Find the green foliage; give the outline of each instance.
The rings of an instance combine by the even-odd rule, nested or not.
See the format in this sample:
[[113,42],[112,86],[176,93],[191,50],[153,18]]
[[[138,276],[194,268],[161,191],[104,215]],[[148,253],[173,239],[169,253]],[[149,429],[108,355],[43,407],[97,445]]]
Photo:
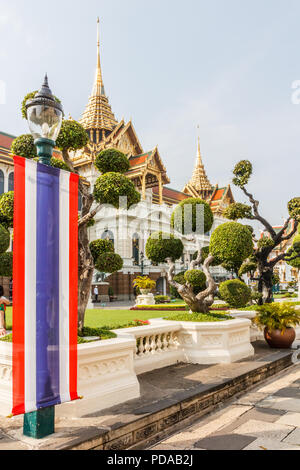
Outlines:
[[14,193],[12,190],[11,192],[3,193],[0,197],[0,224],[7,229],[9,228],[13,228],[14,206]]
[[128,210],[132,205],[140,203],[141,197],[140,193],[136,191],[134,184],[125,176],[119,173],[110,172],[103,175],[101,175],[97,180],[95,184],[94,191],[94,197],[97,202],[103,204],[108,204],[112,205],[116,208],[119,208],[120,201],[119,200],[120,197],[127,197],[127,204]]
[[233,267],[240,267],[244,260],[248,258],[253,252],[253,243],[251,234],[248,228],[241,224],[234,222],[228,222],[217,227],[212,234],[210,242],[210,253],[223,264],[231,265]]
[[181,257],[183,253],[184,247],[182,241],[179,239],[177,239],[172,235],[161,232],[154,232],[148,239],[146,245],[146,254],[148,258],[155,263],[164,263],[168,257],[175,261]]
[[300,324],[300,314],[297,312],[293,303],[285,302],[279,302],[275,303],[267,304],[260,306],[256,307],[258,312],[256,318],[253,320],[256,325],[262,329],[266,327],[270,330],[279,330],[283,332],[288,328],[296,326]]
[[51,160],[51,166],[57,168],[70,172],[71,172],[71,170],[66,163],[62,160],[58,159],[54,157],[52,157]]
[[[300,234],[294,237],[293,243],[292,247],[288,250],[287,254],[288,256],[287,260],[286,260],[288,264],[295,268],[300,269],[300,249],[299,245],[300,243]],[[295,258],[290,260],[289,258]],[[294,257],[297,256],[296,258]]]
[[100,173],[104,174],[112,172],[119,173],[125,173],[129,170],[130,166],[129,161],[125,154],[115,149],[108,149],[101,152],[96,158],[95,165],[100,172]]
[[297,197],[288,202],[288,211],[290,216],[295,219],[295,220],[300,222],[300,197]]
[[38,157],[37,156],[37,152],[36,148],[34,144],[34,139],[32,135],[30,134],[25,134],[20,136],[13,140],[11,147],[11,150],[12,154],[26,158],[30,159]]
[[[174,230],[180,233],[187,235],[190,233],[204,234],[210,231],[213,224],[214,218],[212,211],[208,203],[199,198],[189,198],[179,203],[172,214],[171,219],[171,225]],[[199,212],[199,206],[204,206],[204,216],[202,221],[202,215],[200,210]],[[204,222],[204,227],[201,227],[201,222]]]
[[241,266],[238,272],[238,274],[240,277],[244,275],[245,274],[252,273],[250,272],[255,272],[257,268],[257,263],[256,263],[252,261],[245,261]]
[[197,270],[188,270],[184,275],[184,277],[185,281],[195,288],[198,288],[200,292],[206,288],[206,276],[203,271]]
[[100,255],[97,260],[95,264],[96,269],[100,272],[112,274],[122,269],[123,267],[123,261],[121,257],[117,254],[115,253],[107,253],[105,252]]
[[149,276],[139,276],[133,281],[133,285],[137,287],[141,290],[151,290],[155,288],[156,286],[156,282],[148,277]]
[[241,160],[235,167],[233,172],[235,176],[233,180],[234,185],[239,187],[242,188],[248,183],[253,171],[253,168],[251,162],[247,160]]
[[229,280],[224,282],[220,284],[219,290],[221,298],[231,306],[229,307],[238,308],[245,307],[251,298],[251,290],[246,284],[239,280],[235,279],[236,280]]
[[262,298],[262,293],[258,292],[260,291],[255,290],[253,291],[251,291],[251,301],[258,305],[260,302]]
[[63,120],[60,132],[56,142],[57,147],[61,150],[66,150],[75,151],[80,149],[87,145],[88,141],[88,136],[86,131],[82,125],[77,122],[73,120],[69,119],[70,120]]
[[250,206],[243,204],[239,203],[236,203],[229,205],[225,211],[224,212],[223,217],[227,219],[235,221],[239,219],[251,219],[253,218],[252,209]]
[[[23,119],[27,119],[27,114],[26,105],[27,101],[32,100],[38,92],[39,91],[35,91],[28,93],[24,98],[22,102],[21,108],[21,112]],[[54,96],[54,99],[59,103],[61,102],[58,98]]]
[[104,253],[114,253],[114,245],[111,240],[106,240],[99,239],[90,243],[90,250],[94,260],[94,263],[96,263],[100,255]]
[[12,277],[13,271],[13,253],[11,252],[7,252],[0,254],[0,276],[7,277]]
[[28,100],[32,100],[38,92],[39,91],[34,91],[29,93],[28,93],[24,98],[22,102],[21,111],[23,119],[27,119],[27,115],[26,104]]
[[199,313],[175,313],[171,314],[164,318],[164,320],[175,321],[198,322],[216,322],[221,321],[232,320],[233,318],[231,316],[223,314],[210,312],[212,313],[207,314]]
[[280,282],[280,277],[278,273],[277,272],[273,272],[272,280],[272,284],[275,285],[279,284]]
[[274,246],[274,242],[271,238],[264,236],[258,240],[257,245],[259,249],[269,248],[273,248]]
[[[202,265],[206,259],[209,255],[209,246],[207,246],[202,248]],[[211,262],[211,266],[218,266],[221,264],[219,260],[215,257],[212,263]],[[196,260],[198,256],[198,251],[196,251],[193,256],[193,260]]]
[[8,250],[10,243],[10,234],[8,230],[4,227],[1,224],[0,227],[0,253],[4,253]]
[[[185,279],[184,277],[185,271],[183,271],[174,276],[174,281],[180,284],[184,285],[185,283]],[[181,297],[176,288],[172,286],[170,286],[170,290],[171,296],[177,298],[177,299],[181,299]]]

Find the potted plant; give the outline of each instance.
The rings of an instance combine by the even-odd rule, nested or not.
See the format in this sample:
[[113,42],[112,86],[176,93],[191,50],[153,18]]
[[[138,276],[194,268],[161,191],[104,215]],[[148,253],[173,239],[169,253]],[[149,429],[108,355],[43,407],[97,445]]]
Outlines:
[[133,281],[133,285],[139,289],[142,295],[148,295],[156,286],[156,282],[152,280],[147,276],[139,276]]
[[290,348],[296,337],[294,326],[300,325],[300,315],[296,310],[292,303],[285,302],[279,303],[266,304],[257,308],[257,315],[252,321],[260,328],[264,330],[264,338],[271,348],[281,348],[286,349]]

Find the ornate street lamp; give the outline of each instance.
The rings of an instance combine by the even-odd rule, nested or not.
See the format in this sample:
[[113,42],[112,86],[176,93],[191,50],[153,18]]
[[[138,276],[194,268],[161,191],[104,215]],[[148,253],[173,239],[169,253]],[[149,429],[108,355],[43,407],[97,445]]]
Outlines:
[[[37,93],[33,99],[27,101],[26,105],[27,115],[27,119],[30,131],[33,137],[40,163],[51,166],[51,160],[56,142],[58,136],[61,128],[63,116],[64,115],[62,106],[52,94],[48,84],[48,78],[46,74],[41,90]],[[24,417],[23,432],[25,436],[36,438],[46,437],[54,432],[55,422],[55,407],[51,406],[34,412],[25,414]]]
[[61,128],[63,116],[64,115],[62,106],[53,95],[48,84],[48,77],[46,75],[41,89],[33,99],[27,101],[26,105],[27,115],[27,119],[30,131],[35,140],[34,142],[37,148],[37,152],[40,162],[49,166],[57,138]]

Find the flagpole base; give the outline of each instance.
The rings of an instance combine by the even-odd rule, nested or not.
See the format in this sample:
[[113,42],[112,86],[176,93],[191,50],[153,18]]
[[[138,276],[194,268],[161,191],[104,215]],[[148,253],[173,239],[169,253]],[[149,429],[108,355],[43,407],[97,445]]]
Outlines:
[[41,439],[46,437],[55,433],[55,407],[54,406],[43,409],[30,413],[24,414],[23,432],[24,436],[30,437],[36,439]]

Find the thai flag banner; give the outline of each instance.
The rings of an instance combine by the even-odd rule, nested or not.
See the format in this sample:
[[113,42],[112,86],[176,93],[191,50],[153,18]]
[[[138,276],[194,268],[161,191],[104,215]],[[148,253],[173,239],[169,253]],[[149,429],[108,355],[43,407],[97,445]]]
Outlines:
[[23,414],[78,399],[77,390],[77,309],[78,275],[78,175],[32,161],[18,156],[14,156],[15,172],[13,273],[13,415]]

